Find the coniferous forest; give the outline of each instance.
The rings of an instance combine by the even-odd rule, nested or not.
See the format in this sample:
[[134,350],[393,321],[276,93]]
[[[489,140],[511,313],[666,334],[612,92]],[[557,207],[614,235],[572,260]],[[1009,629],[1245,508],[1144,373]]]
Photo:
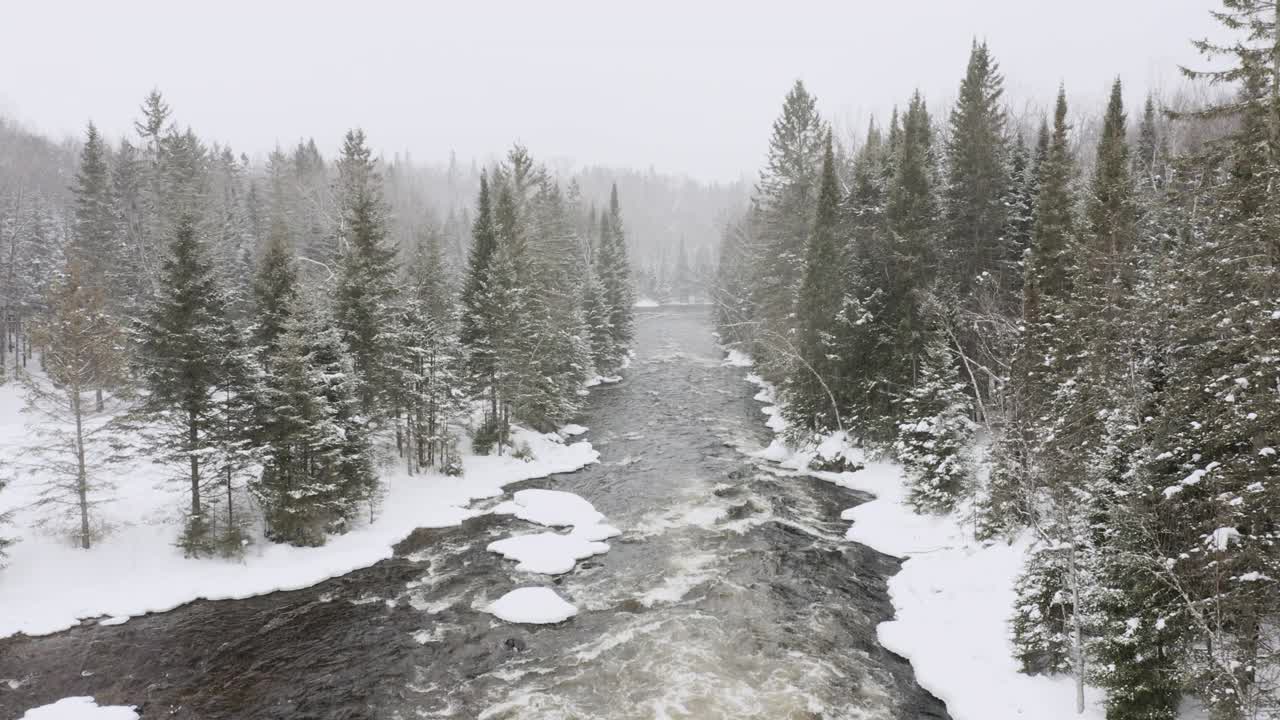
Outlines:
[[[758,718],[1023,720],[1276,720],[1280,703],[1280,0],[1214,0],[1212,38],[1187,41],[1197,56],[1168,88],[1116,70],[1088,88],[1050,74],[1031,88],[1001,61],[1001,41],[966,37],[967,59],[929,55],[952,90],[903,85],[891,110],[851,113],[822,72],[753,77],[715,91],[786,93],[770,127],[761,122],[755,184],[590,164],[515,143],[497,155],[425,165],[361,129],[241,152],[194,129],[159,88],[145,94],[123,134],[91,121],[61,142],[0,115],[0,717],[379,718],[395,717]],[[675,115],[698,144],[732,146],[720,115],[697,110],[711,82],[689,67],[696,95],[650,100],[621,92],[686,47],[646,40],[652,53],[590,96],[618,120],[599,137]],[[572,93],[539,76],[531,53],[519,81],[547,84],[545,109],[510,97],[509,127],[547,133]],[[592,50],[603,65],[645,30],[639,20]],[[565,29],[530,16],[530,34],[553,59]],[[717,83],[743,48],[731,43],[704,52]],[[898,71],[886,64],[840,75],[856,91]],[[768,62],[787,69],[803,50],[783,43]],[[511,89],[494,82],[467,96],[478,105]],[[45,708],[120,711],[117,715],[38,715]],[[1155,21],[1133,33],[1188,34]],[[352,58],[373,50],[351,37]]]
[[[312,141],[269,154],[264,168],[178,127],[162,94],[153,91],[143,102],[135,136],[110,147],[91,123],[79,150],[68,208],[15,196],[6,231],[6,331],[0,335],[0,369],[28,387],[34,404],[68,435],[38,452],[58,478],[47,490],[47,500],[73,508],[81,547],[91,547],[94,505],[107,499],[111,463],[141,452],[170,464],[187,485],[188,512],[180,544],[189,555],[236,554],[245,542],[246,499],[261,509],[271,541],[315,546],[379,504],[378,438],[391,438],[395,455],[410,474],[427,469],[460,474],[460,442],[473,443],[480,453],[520,453],[509,432],[513,422],[544,432],[566,424],[582,407],[582,386],[597,375],[612,375],[625,362],[631,342],[633,293],[624,222],[616,187],[597,210],[516,145],[501,163],[482,170],[469,228],[470,252],[449,268],[445,235],[454,229],[424,221],[407,230],[392,224],[383,163],[374,156],[362,131],[347,132],[336,160],[326,163]],[[484,410],[477,420],[470,412],[481,398]]]
[[1202,701],[1213,718],[1271,717],[1280,707],[1280,662],[1276,643],[1280,448],[1280,192],[1280,9],[1260,0],[1226,0],[1215,17],[1235,38],[1232,44],[1195,43],[1215,71],[1183,71],[1210,91],[1198,97],[1131,99],[1118,79],[1099,121],[1072,112],[1068,87],[1041,118],[1014,117],[1006,106],[997,49],[976,40],[951,107],[930,108],[920,94],[909,95],[888,119],[873,120],[864,136],[842,146],[801,81],[788,93],[773,130],[752,209],[727,229],[720,253],[717,310],[723,336],[755,357],[763,375],[778,385],[794,442],[804,444],[837,431],[904,464],[909,480],[909,501],[920,513],[960,513],[988,544],[1031,533],[1038,543],[1017,584],[1011,631],[1017,660],[1026,674],[1063,674],[1106,689],[1106,717],[1119,720],[1174,718],[1185,695]]

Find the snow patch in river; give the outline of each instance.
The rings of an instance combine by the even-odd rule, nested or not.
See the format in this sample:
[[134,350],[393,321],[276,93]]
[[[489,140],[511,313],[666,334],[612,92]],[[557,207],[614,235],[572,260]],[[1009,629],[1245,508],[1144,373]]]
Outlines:
[[136,720],[139,716],[133,706],[98,706],[93,697],[78,696],[65,698],[53,703],[28,710],[19,720]]
[[488,550],[518,563],[515,569],[519,571],[552,575],[558,575],[571,571],[579,560],[609,551],[607,543],[587,540],[572,533],[543,532],[538,534],[518,535],[489,543]]
[[576,424],[569,424],[562,427],[558,433],[563,437],[569,437],[581,435],[587,432],[589,428]]
[[513,514],[524,520],[554,528],[572,526],[569,533],[551,532],[517,535],[490,543],[486,549],[518,562],[517,571],[555,575],[570,572],[579,560],[609,551],[609,545],[601,541],[620,535],[618,529],[604,523],[604,516],[582,497],[572,493],[542,489],[527,489],[515,492],[512,500],[500,504],[492,511],[502,514]]
[[530,624],[552,624],[562,622],[577,614],[577,609],[549,588],[543,587],[523,587],[509,592],[486,607],[486,611],[507,622]]

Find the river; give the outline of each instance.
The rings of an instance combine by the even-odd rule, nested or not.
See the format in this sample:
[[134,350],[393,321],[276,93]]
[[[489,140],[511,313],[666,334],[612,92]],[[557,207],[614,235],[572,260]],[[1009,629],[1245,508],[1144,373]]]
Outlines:
[[[513,563],[485,550],[488,543],[516,532],[544,530],[508,515],[482,515],[454,528],[417,531],[399,545],[394,558],[307,589],[235,601],[201,601],[111,627],[89,623],[51,636],[0,640],[0,677],[26,679],[18,688],[0,687],[0,718],[18,717],[24,709],[71,695],[94,695],[101,704],[137,704],[145,718],[255,719],[474,718],[685,718],[706,719],[947,718],[943,704],[917,686],[909,663],[878,645],[874,627],[892,615],[884,581],[897,570],[898,561],[845,539],[839,512],[868,498],[819,480],[776,473],[747,454],[771,440],[743,369],[723,366],[706,307],[640,310],[637,320],[637,354],[622,383],[594,387],[582,421],[602,458],[581,471],[507,487],[548,487],[580,494],[622,531],[607,553],[581,561],[571,573],[553,578],[516,573]],[[507,625],[480,609],[514,586],[550,585],[580,610],[574,619],[552,626]]]

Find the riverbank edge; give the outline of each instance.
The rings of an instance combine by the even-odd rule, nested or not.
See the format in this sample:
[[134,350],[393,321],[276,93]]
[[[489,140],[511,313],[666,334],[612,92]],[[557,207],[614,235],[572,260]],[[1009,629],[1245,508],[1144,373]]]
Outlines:
[[[963,509],[945,517],[916,514],[906,502],[907,482],[902,468],[895,462],[874,458],[851,444],[843,433],[833,433],[799,449],[790,446],[782,439],[787,428],[775,387],[751,371],[752,359],[737,350],[727,349],[723,365],[747,370],[744,380],[760,389],[754,397],[775,437],[770,446],[754,455],[798,474],[871,494],[875,499],[844,511],[841,519],[852,521],[845,538],[902,560],[900,571],[888,579],[888,590],[895,617],[877,626],[877,637],[884,648],[909,660],[920,686],[943,702],[955,720],[1106,720],[1101,691],[1087,687],[1085,713],[1075,713],[1073,680],[1065,677],[1032,677],[1019,673],[1007,627],[1016,597],[1013,588],[1033,547],[1027,537],[1008,543],[984,543],[975,539],[965,520],[972,515]],[[832,460],[839,456],[862,469],[839,473],[810,470],[814,459]]]

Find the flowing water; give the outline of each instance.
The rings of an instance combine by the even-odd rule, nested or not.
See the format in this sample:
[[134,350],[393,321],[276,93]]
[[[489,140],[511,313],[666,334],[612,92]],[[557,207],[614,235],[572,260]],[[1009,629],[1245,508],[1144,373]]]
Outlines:
[[[345,718],[767,718],[947,718],[943,704],[918,687],[908,663],[878,645],[874,627],[891,615],[884,579],[897,571],[897,561],[845,539],[839,512],[868,498],[818,480],[775,473],[768,464],[747,456],[771,439],[742,368],[723,367],[706,308],[643,310],[637,320],[637,356],[621,383],[593,389],[583,421],[602,461],[579,472],[508,487],[545,487],[581,494],[622,531],[607,553],[582,561],[572,572],[555,578],[515,573],[514,564],[484,549],[494,539],[541,529],[507,515],[483,515],[454,528],[417,531],[398,546],[395,558],[310,588],[238,601],[198,602],[116,626],[86,624],[54,636],[0,640],[0,678],[24,678],[17,688],[0,686],[0,718],[18,717],[24,709],[71,695],[94,695],[100,703],[138,704],[145,718]],[[580,609],[571,621],[553,626],[511,625],[479,610],[514,586],[548,584]]]

